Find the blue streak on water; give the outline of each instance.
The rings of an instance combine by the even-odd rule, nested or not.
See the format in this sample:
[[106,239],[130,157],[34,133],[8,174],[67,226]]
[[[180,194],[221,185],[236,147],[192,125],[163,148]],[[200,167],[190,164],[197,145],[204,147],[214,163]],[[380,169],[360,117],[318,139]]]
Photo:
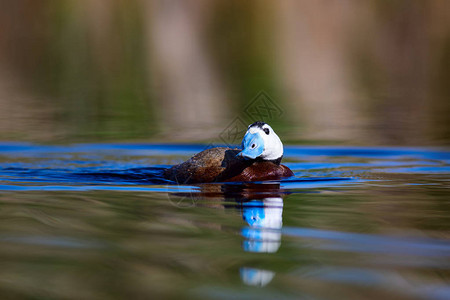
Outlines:
[[9,191],[92,191],[96,190],[113,191],[145,192],[161,192],[165,193],[169,192],[194,192],[199,188],[191,186],[176,187],[172,188],[167,186],[159,187],[151,187],[153,188],[136,186],[137,187],[117,186],[102,186],[98,185],[86,186],[65,186],[61,185],[31,186],[4,185],[0,185],[0,190]]
[[341,232],[303,228],[283,227],[282,232],[285,235],[300,238],[308,238],[317,239],[332,242],[325,245],[317,245],[318,248],[329,250],[336,250],[353,252],[376,253],[390,253],[410,255],[450,257],[450,242],[445,240],[440,240],[428,238],[421,239],[417,238],[412,239],[366,234]]
[[[36,189],[53,190],[87,190],[91,189],[122,190],[129,186],[129,190],[152,191],[156,189],[142,187],[142,185],[169,185],[174,183],[162,178],[162,170],[169,166],[155,162],[149,164],[145,157],[156,159],[161,156],[176,155],[187,158],[193,154],[204,149],[204,145],[139,144],[79,144],[64,146],[37,145],[26,143],[0,143],[0,157],[21,159],[26,158],[32,161],[6,162],[0,163],[0,178],[3,182],[3,190],[32,190]],[[285,164],[295,171],[297,178],[281,180],[282,188],[310,188],[364,182],[356,175],[370,170],[384,173],[427,173],[444,174],[450,172],[450,152],[438,149],[410,148],[329,147],[286,146],[285,155],[287,159],[299,159],[303,162],[289,162]],[[329,157],[341,157],[365,158],[365,162],[341,162],[329,161]],[[312,158],[322,158],[323,162],[304,161]],[[353,176],[349,176],[347,169],[352,169]],[[124,157],[133,159],[124,161]]]
[[[76,144],[65,146],[43,145],[38,145],[27,143],[0,143],[0,153],[7,153],[19,156],[26,156],[35,154],[50,153],[77,153],[103,151],[109,152],[121,150],[131,154],[137,154],[142,153],[146,155],[150,154],[155,155],[169,155],[173,154],[188,155],[199,152],[205,149],[205,145],[187,144]],[[441,159],[450,160],[450,153],[447,149],[431,148],[397,147],[367,147],[311,146],[288,146],[285,146],[285,157],[318,156],[348,156],[374,158],[386,158],[407,157]],[[217,145],[225,147],[227,145]]]

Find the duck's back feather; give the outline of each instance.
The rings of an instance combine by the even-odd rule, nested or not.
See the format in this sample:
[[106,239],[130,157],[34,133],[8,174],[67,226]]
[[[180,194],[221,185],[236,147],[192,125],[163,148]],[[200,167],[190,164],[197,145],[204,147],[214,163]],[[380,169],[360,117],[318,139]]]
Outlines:
[[165,170],[164,175],[165,178],[181,183],[191,183],[212,182],[217,181],[217,178],[228,169],[231,169],[229,165],[233,162],[236,164],[236,160],[243,163],[243,160],[236,157],[240,150],[221,147],[207,149],[195,155],[186,161],[169,169]]

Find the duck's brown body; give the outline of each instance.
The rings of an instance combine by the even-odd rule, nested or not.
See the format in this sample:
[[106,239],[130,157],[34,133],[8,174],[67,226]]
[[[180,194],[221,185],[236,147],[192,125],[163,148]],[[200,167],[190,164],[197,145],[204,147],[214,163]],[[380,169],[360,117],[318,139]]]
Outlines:
[[261,161],[247,160],[236,155],[242,150],[219,147],[207,149],[197,154],[185,162],[168,169],[164,171],[164,177],[179,183],[202,183],[217,182],[240,181],[253,181],[276,180],[294,175],[292,171],[287,167],[270,161]]

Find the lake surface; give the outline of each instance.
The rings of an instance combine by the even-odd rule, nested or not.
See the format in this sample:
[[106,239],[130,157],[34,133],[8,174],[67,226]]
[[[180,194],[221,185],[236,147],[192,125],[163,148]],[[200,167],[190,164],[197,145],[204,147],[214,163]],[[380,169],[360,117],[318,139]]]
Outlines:
[[250,299],[450,299],[450,151],[445,149],[417,148],[286,147],[283,162],[295,172],[295,177],[279,182],[182,185],[162,179],[161,172],[165,167],[182,161],[205,148],[201,145],[104,144],[87,144],[64,146],[47,146],[30,144],[2,143],[0,147],[0,298],[55,299],[106,299],[165,297],[228,299],[232,297]]

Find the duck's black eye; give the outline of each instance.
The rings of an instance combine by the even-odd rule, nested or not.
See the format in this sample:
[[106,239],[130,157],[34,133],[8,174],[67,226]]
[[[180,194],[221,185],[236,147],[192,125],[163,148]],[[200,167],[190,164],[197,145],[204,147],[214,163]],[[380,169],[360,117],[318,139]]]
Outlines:
[[253,150],[256,146],[256,144],[252,144],[251,147]]
[[266,134],[269,135],[269,131],[270,132],[268,128],[265,128],[263,129]]

